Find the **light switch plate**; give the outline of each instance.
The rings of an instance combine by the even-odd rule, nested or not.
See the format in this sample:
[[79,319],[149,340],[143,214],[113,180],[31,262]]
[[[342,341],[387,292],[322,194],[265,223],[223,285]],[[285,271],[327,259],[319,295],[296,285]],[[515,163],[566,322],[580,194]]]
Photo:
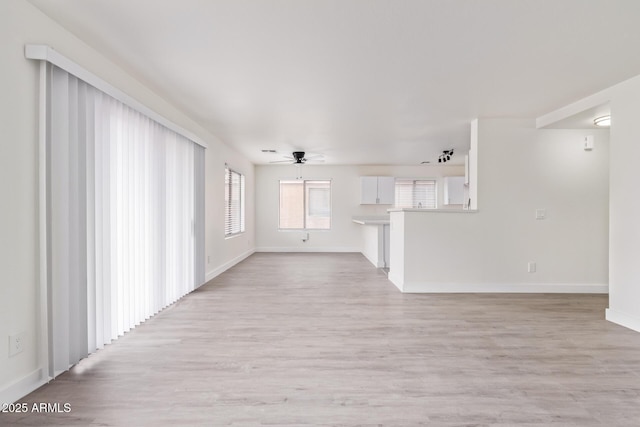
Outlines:
[[541,220],[546,218],[546,210],[544,209],[536,209],[535,214],[535,216],[537,220]]
[[585,151],[589,151],[593,150],[594,146],[594,137],[592,136],[585,136],[583,140],[583,148]]
[[9,336],[9,357],[14,356],[20,353],[24,350],[26,335],[26,331],[18,334]]

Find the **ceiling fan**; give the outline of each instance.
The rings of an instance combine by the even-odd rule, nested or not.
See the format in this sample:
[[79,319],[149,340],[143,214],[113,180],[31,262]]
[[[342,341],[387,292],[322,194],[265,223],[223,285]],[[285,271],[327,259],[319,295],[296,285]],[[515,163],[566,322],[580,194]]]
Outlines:
[[291,156],[283,156],[286,160],[272,161],[268,163],[283,163],[300,164],[304,164],[308,161],[315,162],[324,162],[323,158],[322,160],[323,155],[319,154],[315,154],[307,157],[305,151],[294,151]]

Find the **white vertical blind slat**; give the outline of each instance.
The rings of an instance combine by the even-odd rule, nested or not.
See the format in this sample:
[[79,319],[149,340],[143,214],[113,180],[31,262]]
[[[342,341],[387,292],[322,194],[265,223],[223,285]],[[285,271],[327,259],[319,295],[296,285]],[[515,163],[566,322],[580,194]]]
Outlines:
[[194,273],[195,275],[194,286],[197,287],[205,283],[205,262],[206,258],[204,237],[205,231],[205,216],[204,193],[205,165],[205,155],[204,148],[200,146],[194,146],[194,202],[195,216],[194,233],[196,241],[195,256],[195,260],[196,264]]
[[[59,179],[49,180],[48,197],[49,208],[48,213],[49,232],[50,272],[49,283],[57,284],[49,293],[50,311],[51,321],[60,326],[53,329],[49,335],[50,361],[50,375],[55,376],[69,368],[69,350],[70,344],[68,327],[69,321],[69,271],[70,209],[69,204],[70,200],[68,182],[70,177],[69,166],[69,135],[68,96],[51,97],[48,111],[50,112],[49,123],[48,161],[51,165],[48,169],[49,174]],[[57,90],[64,94],[68,92],[68,79],[65,74],[59,72],[53,67],[50,76],[51,81],[50,85],[51,91]]]
[[82,136],[86,142],[85,160],[86,164],[86,201],[85,205],[87,220],[86,226],[87,234],[86,244],[87,262],[87,284],[87,342],[86,355],[97,349],[96,336],[98,328],[97,315],[96,317],[97,305],[96,266],[97,261],[96,236],[97,232],[96,225],[96,207],[98,200],[96,185],[95,138],[92,136],[96,133],[95,124],[95,106],[93,88],[83,83],[82,88],[82,96],[86,102],[83,109],[85,128]]

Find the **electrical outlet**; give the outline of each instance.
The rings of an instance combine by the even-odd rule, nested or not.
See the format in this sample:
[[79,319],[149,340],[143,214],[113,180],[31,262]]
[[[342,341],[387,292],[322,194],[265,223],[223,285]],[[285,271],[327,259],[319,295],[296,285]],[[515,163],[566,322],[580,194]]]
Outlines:
[[546,210],[544,209],[536,209],[535,214],[536,219],[538,220],[542,220],[546,218]]
[[207,256],[207,264],[210,264],[211,260],[210,261],[210,256]]
[[26,337],[26,331],[18,334],[9,336],[9,355],[10,357],[21,353],[24,349]]
[[534,262],[529,262],[527,268],[528,273],[535,273],[536,271],[536,263]]

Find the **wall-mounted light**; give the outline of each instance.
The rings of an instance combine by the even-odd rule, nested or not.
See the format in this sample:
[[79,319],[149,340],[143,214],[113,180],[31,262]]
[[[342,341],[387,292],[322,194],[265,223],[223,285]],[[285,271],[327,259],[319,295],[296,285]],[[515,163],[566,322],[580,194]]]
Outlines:
[[596,118],[593,123],[597,126],[602,127],[609,127],[611,124],[611,119],[610,115],[607,115]]

